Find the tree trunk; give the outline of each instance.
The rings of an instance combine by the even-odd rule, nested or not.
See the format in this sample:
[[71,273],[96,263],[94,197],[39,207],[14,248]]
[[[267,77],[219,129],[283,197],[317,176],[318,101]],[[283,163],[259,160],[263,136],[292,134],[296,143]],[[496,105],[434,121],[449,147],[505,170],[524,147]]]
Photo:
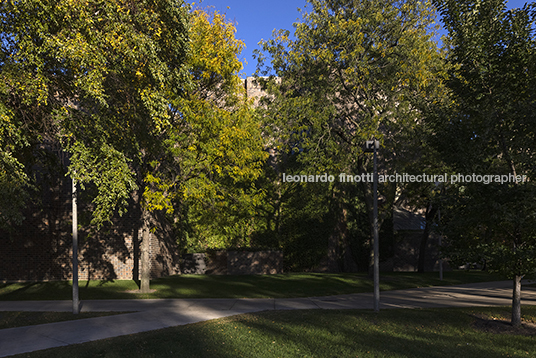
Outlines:
[[150,238],[149,215],[143,208],[142,220],[141,237],[142,238],[141,249],[141,278],[140,293],[150,293],[150,260],[149,256],[150,244]]
[[438,209],[430,204],[428,208],[425,215],[425,226],[423,234],[421,239],[419,252],[418,263],[418,273],[425,273],[425,268],[426,250],[429,237],[430,233],[431,224],[436,214]]
[[516,275],[513,280],[513,292],[512,311],[511,324],[516,327],[521,325],[521,280],[522,276]]
[[142,228],[136,228],[133,232],[133,262],[132,275],[133,279],[138,287],[141,288],[140,277],[140,258],[141,260],[140,253],[140,248],[142,233]]
[[333,273],[340,272],[339,262],[339,238],[335,229],[330,235],[328,239],[328,250],[326,260],[326,267],[327,271]]
[[420,273],[424,273],[425,271],[425,267],[426,249],[428,241],[429,235],[429,226],[428,222],[426,222],[424,231],[421,239],[419,251],[418,262],[418,272]]
[[344,272],[357,272],[358,268],[356,263],[352,254],[349,240],[348,236],[348,224],[347,226],[348,217],[347,219],[348,214],[347,209],[343,208],[342,211],[338,226],[338,231],[340,235],[340,243],[342,251],[343,269]]

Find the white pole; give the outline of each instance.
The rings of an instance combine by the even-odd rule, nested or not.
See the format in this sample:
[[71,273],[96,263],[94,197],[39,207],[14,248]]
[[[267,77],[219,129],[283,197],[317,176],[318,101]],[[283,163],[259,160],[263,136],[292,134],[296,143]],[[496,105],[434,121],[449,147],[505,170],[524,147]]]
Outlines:
[[77,203],[76,182],[74,178],[72,180],[72,236],[73,240],[72,259],[73,274],[72,275],[73,280],[72,291],[73,314],[78,314],[80,311],[79,297],[78,276],[78,241],[77,218]]
[[[443,280],[443,261],[440,255],[439,258],[439,276],[440,280]],[[442,236],[440,233],[438,243],[439,249],[441,249],[442,241]],[[439,225],[441,218],[440,209],[438,209],[438,213]]]

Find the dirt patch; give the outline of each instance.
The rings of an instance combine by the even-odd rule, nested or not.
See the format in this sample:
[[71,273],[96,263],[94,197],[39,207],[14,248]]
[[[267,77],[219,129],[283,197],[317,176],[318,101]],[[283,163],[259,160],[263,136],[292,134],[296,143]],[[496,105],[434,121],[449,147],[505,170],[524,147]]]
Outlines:
[[473,315],[474,321],[472,325],[473,328],[484,332],[495,334],[508,334],[515,335],[532,336],[536,336],[536,324],[527,322],[522,322],[521,326],[515,327],[511,325],[510,321],[506,320],[489,318],[489,317],[482,315]]

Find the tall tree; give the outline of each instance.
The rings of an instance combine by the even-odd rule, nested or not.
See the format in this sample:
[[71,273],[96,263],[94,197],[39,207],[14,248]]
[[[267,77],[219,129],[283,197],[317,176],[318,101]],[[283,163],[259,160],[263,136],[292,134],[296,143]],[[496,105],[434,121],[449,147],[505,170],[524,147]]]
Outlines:
[[[59,1],[29,1],[22,4],[4,3],[0,4],[2,44],[1,74],[5,84],[1,89],[2,133],[6,133],[6,141],[1,143],[4,157],[20,165],[12,154],[16,145],[22,147],[31,137],[37,146],[46,140],[60,143],[71,155],[70,172],[82,186],[92,185],[96,192],[93,200],[92,223],[96,231],[118,212],[123,213],[130,198],[134,198],[138,207],[142,248],[142,291],[149,288],[148,242],[155,222],[153,211],[175,212],[177,221],[185,221],[190,217],[201,241],[229,245],[233,242],[248,243],[252,224],[255,208],[263,193],[254,186],[265,157],[258,125],[238,74],[242,67],[238,57],[244,43],[234,38],[235,28],[223,15],[189,10],[182,1],[166,0],[162,1]],[[2,220],[21,220],[17,216],[1,208]],[[9,175],[24,175],[24,170]]]
[[172,128],[168,131],[161,157],[153,163],[156,170],[145,179],[153,184],[145,189],[145,199],[154,208],[165,208],[181,226],[181,246],[194,250],[248,246],[255,227],[256,209],[265,194],[255,184],[267,155],[264,150],[260,125],[254,113],[251,100],[246,97],[244,85],[239,76],[242,65],[238,57],[244,45],[242,41],[235,38],[235,26],[219,13],[196,10],[192,12],[191,27],[191,52],[188,58],[189,78],[192,85],[181,98]]
[[[188,9],[181,0],[143,1],[82,1],[74,0],[52,1],[1,2],[0,7],[2,43],[1,66],[3,105],[8,108],[14,120],[38,131],[37,140],[59,141],[71,155],[70,174],[83,186],[89,184],[96,185],[97,193],[94,199],[93,222],[97,227],[110,220],[116,210],[123,212],[132,193],[143,185],[143,179],[150,168],[153,153],[170,126],[179,100],[189,85],[186,63],[189,23]],[[149,229],[146,209],[140,219],[145,238]]]
[[[262,43],[264,53],[259,53],[259,75],[275,74],[283,79],[280,84],[273,83],[267,87],[273,97],[267,97],[269,126],[274,129],[274,137],[285,136],[281,152],[296,152],[305,173],[322,173],[326,171],[358,175],[370,172],[370,159],[361,151],[365,141],[375,137],[381,141],[382,170],[393,172],[402,170],[413,162],[416,156],[414,143],[423,117],[424,99],[431,101],[441,93],[442,57],[431,38],[434,16],[433,6],[428,1],[349,1],[331,0],[325,1],[309,0],[310,11],[303,11],[303,20],[295,24],[294,38],[289,31],[280,30],[274,33],[274,39]],[[345,233],[348,185],[335,181],[334,195],[339,203],[331,209],[337,211],[338,222],[335,227],[339,237]],[[392,204],[397,198],[396,184],[386,183],[381,186],[383,201],[380,220],[388,215]],[[372,191],[369,183],[361,183],[363,196],[372,234]]]
[[523,174],[531,179],[535,176],[534,158],[536,118],[536,71],[535,4],[525,5],[522,9],[508,10],[503,0],[471,1],[438,1],[449,35],[447,41],[449,52],[448,60],[454,65],[448,84],[454,95],[455,102],[450,118],[439,122],[436,128],[438,146],[446,159],[461,173],[507,176],[507,182],[497,177],[488,177],[488,183],[477,183],[458,180],[447,188],[448,206],[446,229],[450,244],[449,255],[458,262],[482,262],[488,269],[498,271],[513,279],[512,325],[521,324],[521,278],[536,273],[534,255],[536,251],[535,190],[533,181],[523,182]]

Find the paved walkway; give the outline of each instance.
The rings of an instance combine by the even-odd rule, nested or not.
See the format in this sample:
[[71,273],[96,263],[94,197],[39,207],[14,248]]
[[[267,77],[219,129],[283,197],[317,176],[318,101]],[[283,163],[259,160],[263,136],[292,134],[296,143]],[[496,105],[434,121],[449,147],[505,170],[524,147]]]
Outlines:
[[[135,311],[133,313],[24,327],[13,328],[0,330],[0,357],[50,348],[114,337],[203,321],[245,313],[270,310],[313,309],[373,309],[373,293],[362,293],[335,296],[277,299],[162,299],[140,300],[94,300],[82,301],[81,312],[124,311]],[[511,305],[512,281],[501,281],[454,286],[434,287],[381,292],[381,302],[380,309],[399,308],[464,307]],[[0,311],[72,311],[72,301],[0,301]],[[522,304],[529,305],[536,305],[536,287],[523,287]]]

